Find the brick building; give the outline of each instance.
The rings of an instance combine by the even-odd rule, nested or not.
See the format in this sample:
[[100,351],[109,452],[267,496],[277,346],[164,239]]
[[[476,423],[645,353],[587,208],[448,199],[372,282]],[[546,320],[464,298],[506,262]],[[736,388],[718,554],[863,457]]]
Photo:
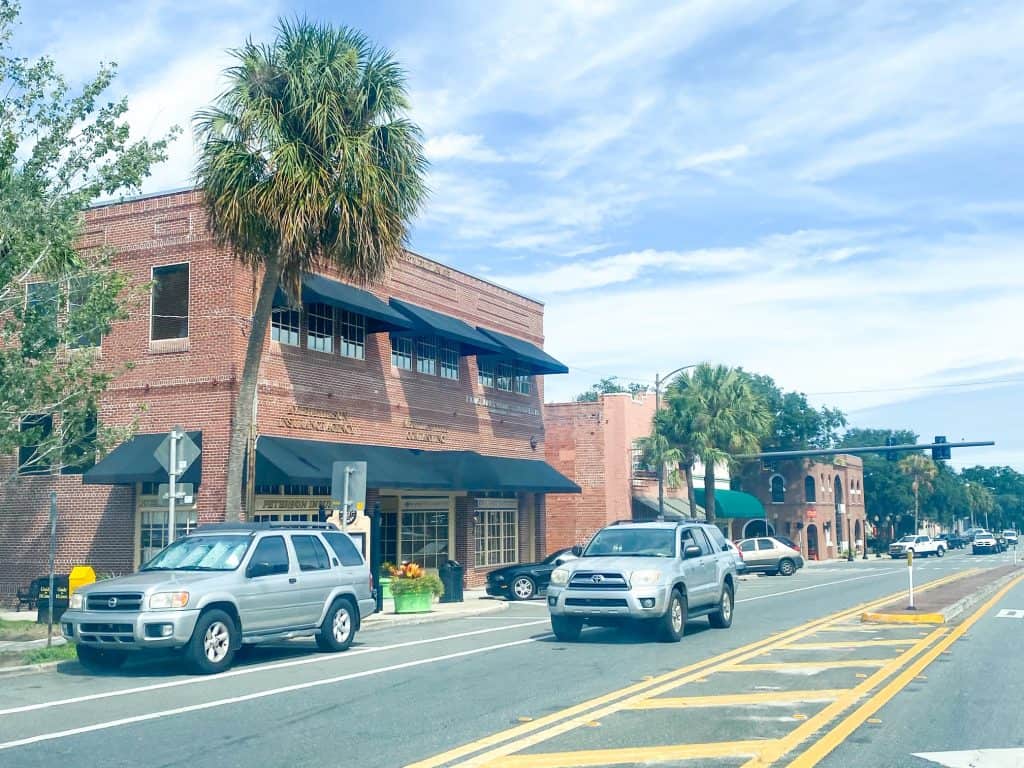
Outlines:
[[[547,461],[582,488],[578,495],[553,496],[548,499],[546,513],[546,541],[549,551],[587,542],[598,529],[617,520],[653,520],[658,510],[657,475],[653,468],[644,465],[636,442],[650,435],[655,411],[654,394],[602,394],[596,402],[547,403],[543,406]],[[763,507],[750,495],[730,490],[728,470],[723,466],[716,468],[717,523],[726,530],[737,519],[763,515]],[[678,482],[666,482],[664,492],[666,518],[691,518],[684,480]],[[694,469],[696,518],[703,517],[703,466],[698,462]]]
[[[543,351],[543,304],[439,263],[408,252],[380,285],[359,289],[330,274],[311,275],[304,281],[301,307],[289,307],[280,295],[265,345],[256,403],[254,478],[247,517],[258,520],[311,520],[330,504],[330,467],[336,460],[368,460],[367,505],[381,504],[385,559],[410,559],[435,568],[451,556],[466,566],[468,584],[481,583],[488,569],[545,553],[546,507],[550,493],[576,493],[578,488],[544,462],[543,375],[568,370]],[[119,372],[96,414],[102,425],[136,424],[136,435],[81,474],[24,475],[0,488],[0,602],[45,570],[48,546],[47,515],[50,490],[57,490],[60,515],[57,572],[88,562],[99,572],[129,572],[168,541],[168,509],[158,492],[167,475],[152,454],[171,427],[181,425],[202,448],[201,457],[180,480],[195,487],[176,512],[175,529],[180,534],[199,523],[223,520],[229,434],[255,295],[256,277],[211,242],[197,191],[183,191],[97,207],[87,212],[81,248],[108,247],[116,252],[115,264],[143,294],[101,344],[102,363]],[[0,457],[0,471],[13,472],[16,457]],[[361,514],[353,529],[365,530],[369,524]]]
[[[861,555],[868,534],[863,487],[863,462],[858,456],[842,455],[830,463],[806,459],[768,463],[750,462],[744,468],[738,480],[742,490],[758,497],[767,509],[769,530],[789,537],[798,543],[804,556],[810,559],[826,559],[842,556],[852,538],[855,551]],[[731,531],[735,538],[758,534],[764,531],[764,521],[751,521]]]

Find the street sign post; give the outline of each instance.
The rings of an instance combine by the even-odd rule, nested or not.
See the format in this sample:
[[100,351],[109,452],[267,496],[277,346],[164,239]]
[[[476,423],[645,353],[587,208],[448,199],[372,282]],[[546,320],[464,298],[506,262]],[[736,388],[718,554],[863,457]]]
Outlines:
[[168,511],[168,543],[174,543],[176,530],[175,507],[179,495],[176,486],[176,481],[179,476],[184,473],[199,456],[201,452],[199,448],[195,443],[181,427],[176,425],[154,452],[154,456],[168,474],[169,481],[167,485]]
[[56,597],[54,588],[55,570],[56,527],[58,515],[57,502],[57,491],[50,491],[50,512],[49,516],[50,530],[49,575],[48,610],[48,622],[47,647],[52,647],[53,608]]
[[367,465],[366,461],[342,462],[333,462],[332,471],[332,488],[331,492],[332,500],[340,504],[342,523],[342,527],[346,532],[350,522],[354,522],[357,515],[365,509],[366,482]]
[[914,599],[913,567],[914,554],[913,550],[907,550],[907,558],[909,582],[909,599],[908,610],[915,610]]

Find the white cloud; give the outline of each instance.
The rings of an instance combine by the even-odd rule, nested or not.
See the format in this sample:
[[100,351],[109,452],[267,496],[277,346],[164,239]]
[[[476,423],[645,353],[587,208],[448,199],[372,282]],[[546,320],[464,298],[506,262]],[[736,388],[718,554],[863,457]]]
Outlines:
[[478,134],[470,135],[458,133],[446,133],[426,140],[424,144],[424,150],[428,159],[434,162],[450,160],[461,160],[482,163],[492,163],[502,161],[500,155],[485,145],[482,136]]

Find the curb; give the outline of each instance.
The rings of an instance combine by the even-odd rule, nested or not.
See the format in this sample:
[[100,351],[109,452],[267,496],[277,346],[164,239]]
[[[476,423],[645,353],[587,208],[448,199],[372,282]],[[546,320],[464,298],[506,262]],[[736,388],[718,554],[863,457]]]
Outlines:
[[951,623],[969,609],[1000,589],[1005,584],[1021,575],[1023,571],[1019,569],[1017,571],[1008,573],[995,580],[984,585],[974,592],[960,599],[936,613],[914,614],[864,613],[859,617],[862,623],[938,624]]
[[410,614],[376,613],[362,622],[361,631],[370,631],[378,629],[392,628],[398,626],[412,626],[445,621],[453,619],[470,618],[475,616],[503,612],[509,610],[509,603],[505,601],[494,601],[494,604],[478,610],[451,612],[434,612],[422,614]]
[[0,667],[0,678],[9,677],[46,671],[54,668],[61,664],[71,660],[61,660],[36,664],[24,665],[9,667]]

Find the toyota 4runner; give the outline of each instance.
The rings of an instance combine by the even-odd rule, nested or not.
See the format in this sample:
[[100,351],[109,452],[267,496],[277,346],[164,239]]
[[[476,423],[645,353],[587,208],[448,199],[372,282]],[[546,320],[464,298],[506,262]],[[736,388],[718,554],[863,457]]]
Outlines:
[[214,673],[227,669],[241,646],[276,640],[313,636],[323,650],[342,651],[350,646],[363,618],[375,611],[369,567],[348,535],[327,524],[225,524],[201,527],[162,550],[135,574],[95,583],[75,591],[60,621],[64,636],[76,642],[79,661],[88,668],[117,668],[130,653],[151,649],[169,649],[179,652],[197,673]]
[[682,638],[688,617],[707,615],[713,628],[728,628],[732,622],[737,580],[735,560],[719,528],[706,524],[659,522],[616,524],[600,530],[581,553],[581,557],[559,567],[553,572],[547,594],[552,629],[559,641],[577,640],[584,625],[617,625],[632,622],[642,622],[654,627],[662,641],[675,642]]

